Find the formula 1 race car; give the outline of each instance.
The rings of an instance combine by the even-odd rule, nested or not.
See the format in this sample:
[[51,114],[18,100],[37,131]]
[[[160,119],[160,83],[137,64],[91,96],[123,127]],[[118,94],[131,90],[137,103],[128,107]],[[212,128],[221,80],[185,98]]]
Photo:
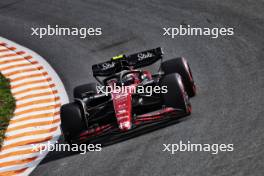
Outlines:
[[[161,121],[174,119],[180,117],[189,115],[192,109],[188,98],[196,95],[196,88],[191,71],[186,59],[181,57],[163,61],[163,53],[161,47],[149,50],[130,55],[118,55],[105,62],[93,65],[92,67],[93,75],[98,82],[86,84],[79,86],[74,89],[74,102],[68,104],[64,104],[61,108],[61,128],[66,142],[71,143],[89,142],[95,139],[105,136],[128,132],[151,123],[156,124]],[[156,73],[151,73],[151,71],[140,69],[151,65],[158,61],[160,61],[159,68]]]

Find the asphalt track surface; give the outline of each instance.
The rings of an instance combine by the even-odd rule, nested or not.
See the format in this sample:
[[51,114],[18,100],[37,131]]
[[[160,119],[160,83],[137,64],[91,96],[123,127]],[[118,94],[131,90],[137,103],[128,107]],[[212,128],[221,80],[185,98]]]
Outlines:
[[[220,175],[247,175],[262,176],[264,172],[264,127],[263,109],[264,101],[263,93],[264,83],[264,2],[259,0],[253,1],[218,1],[214,0],[182,1],[177,0],[127,1],[120,0],[98,1],[43,0],[39,1],[31,0],[11,0],[0,2],[0,35],[28,47],[43,56],[57,71],[65,85],[70,98],[72,98],[72,89],[77,85],[93,81],[91,73],[91,64],[108,59],[110,57],[120,53],[130,53],[159,46],[165,49],[166,59],[178,56],[185,56],[189,60],[198,88],[198,95],[191,100],[193,107],[193,112],[189,119],[153,132],[103,148],[102,152],[90,152],[84,155],[53,152],[39,165],[32,175],[92,175],[178,175],[182,176],[199,175],[203,176]],[[235,36],[221,37],[214,39],[207,37],[179,37],[171,39],[162,36],[162,27],[176,26],[180,24],[188,24],[201,27],[235,27]],[[102,27],[104,35],[83,39],[63,36],[39,38],[31,35],[30,27],[41,27],[49,24],[84,27]],[[177,143],[181,140],[196,143],[234,143],[234,152],[222,152],[217,155],[201,152],[179,152],[173,155],[162,151],[164,143]]]

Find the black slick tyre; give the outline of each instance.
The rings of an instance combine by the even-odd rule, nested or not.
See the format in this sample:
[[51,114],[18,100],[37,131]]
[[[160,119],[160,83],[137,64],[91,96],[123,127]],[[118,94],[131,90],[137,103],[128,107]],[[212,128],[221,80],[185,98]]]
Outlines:
[[178,73],[181,75],[184,86],[189,97],[192,97],[196,95],[196,87],[193,78],[191,70],[189,65],[186,59],[182,57],[178,58],[176,58],[168,60],[163,62],[161,66],[162,71],[167,75],[173,73]]
[[88,94],[95,94],[97,93],[97,89],[96,88],[97,84],[95,83],[88,83],[90,84],[86,84],[75,87],[73,93],[74,94],[74,98],[81,99],[82,99]]
[[82,109],[81,108],[77,102],[73,102],[73,103],[66,104],[61,107],[61,128],[66,142],[71,143],[73,139],[81,133],[85,128],[85,122],[84,122],[82,117],[83,115]]
[[191,106],[188,95],[187,94],[184,88],[183,82],[181,76],[177,73],[171,73],[173,74],[165,75],[161,81],[161,86],[167,86],[167,93],[163,93],[161,94],[162,98],[162,103],[167,107],[173,107],[173,108],[182,110],[184,113],[189,114],[191,113]]

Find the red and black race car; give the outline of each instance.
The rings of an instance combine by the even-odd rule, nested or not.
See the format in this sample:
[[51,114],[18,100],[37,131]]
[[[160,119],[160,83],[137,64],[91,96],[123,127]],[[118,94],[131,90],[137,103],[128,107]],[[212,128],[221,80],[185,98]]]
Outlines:
[[[188,115],[191,113],[191,106],[189,98],[195,96],[196,92],[196,88],[190,68],[186,59],[181,57],[163,61],[163,53],[161,47],[149,50],[126,56],[121,55],[111,58],[111,60],[101,63],[92,66],[93,75],[99,83],[90,83],[79,86],[74,89],[74,102],[61,106],[61,128],[66,142],[71,143],[89,142],[95,139],[105,136],[129,132],[149,124],[169,120]],[[158,61],[160,61],[159,67],[157,72],[153,74],[150,70],[140,69],[154,64]]]

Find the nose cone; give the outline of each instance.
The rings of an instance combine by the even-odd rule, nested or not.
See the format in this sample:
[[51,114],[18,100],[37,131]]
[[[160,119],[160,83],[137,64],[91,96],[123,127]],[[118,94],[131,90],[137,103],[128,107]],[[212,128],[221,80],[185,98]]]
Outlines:
[[123,131],[127,131],[131,129],[132,126],[130,122],[124,122],[119,124],[119,128]]

